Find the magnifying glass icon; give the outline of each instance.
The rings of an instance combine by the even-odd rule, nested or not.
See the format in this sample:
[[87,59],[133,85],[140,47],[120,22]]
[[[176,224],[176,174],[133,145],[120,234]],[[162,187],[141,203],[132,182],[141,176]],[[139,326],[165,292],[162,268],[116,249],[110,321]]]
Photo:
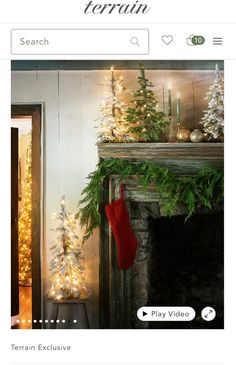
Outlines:
[[132,45],[135,45],[140,46],[139,41],[137,37],[131,37],[130,41]]

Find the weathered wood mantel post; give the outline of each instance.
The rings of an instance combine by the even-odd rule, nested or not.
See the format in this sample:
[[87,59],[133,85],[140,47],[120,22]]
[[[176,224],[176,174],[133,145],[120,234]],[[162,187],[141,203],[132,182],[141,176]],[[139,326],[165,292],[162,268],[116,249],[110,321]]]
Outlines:
[[[103,199],[100,207],[101,215],[100,244],[100,328],[138,328],[134,318],[136,313],[132,313],[132,296],[136,295],[133,290],[131,282],[136,275],[136,280],[140,280],[139,274],[145,276],[145,265],[140,266],[137,258],[133,268],[125,271],[120,270],[117,264],[117,255],[116,246],[114,242],[104,210],[104,205],[119,197],[119,185],[117,177],[111,176],[110,181],[105,181],[103,189]],[[98,154],[100,159],[118,158],[132,160],[148,160],[156,163],[161,166],[169,168],[174,173],[180,175],[193,175],[204,167],[212,167],[218,169],[223,169],[224,149],[223,143],[112,143],[108,144],[98,144]],[[144,192],[141,187],[136,184],[135,179],[131,179],[125,186],[125,201],[129,211],[131,202],[141,202],[143,207],[142,212],[145,221],[147,203],[151,204],[151,208],[147,210],[155,215],[160,209],[159,204],[161,200],[151,187]],[[140,285],[140,305],[145,305],[146,292]],[[140,273],[141,268],[144,272]],[[140,260],[144,260],[143,256]]]

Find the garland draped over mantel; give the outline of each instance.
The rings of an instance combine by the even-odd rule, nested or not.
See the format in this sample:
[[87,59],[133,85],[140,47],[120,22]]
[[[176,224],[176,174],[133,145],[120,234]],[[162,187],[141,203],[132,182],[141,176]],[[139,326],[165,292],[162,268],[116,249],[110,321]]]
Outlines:
[[92,234],[94,229],[100,225],[101,219],[99,208],[102,199],[103,185],[104,181],[112,175],[118,175],[120,182],[125,182],[131,176],[137,176],[137,183],[142,185],[144,190],[150,185],[153,185],[158,195],[164,195],[163,206],[165,213],[171,216],[178,204],[182,204],[186,206],[187,210],[186,220],[194,214],[199,208],[204,207],[210,210],[223,202],[223,172],[210,167],[204,167],[195,176],[179,176],[172,173],[168,168],[159,166],[157,163],[146,161],[131,161],[126,159],[122,159],[110,158],[112,159],[101,160],[98,164],[96,170],[88,175],[89,182],[82,192],[82,198],[79,203],[79,211],[75,217],[80,220],[81,225],[86,227],[84,238],[85,242]]

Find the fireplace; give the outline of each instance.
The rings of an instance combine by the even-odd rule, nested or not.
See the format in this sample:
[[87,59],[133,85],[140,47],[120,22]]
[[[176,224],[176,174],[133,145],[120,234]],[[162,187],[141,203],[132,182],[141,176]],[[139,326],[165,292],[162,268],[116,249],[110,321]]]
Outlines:
[[[110,181],[105,181],[103,201],[101,208],[102,222],[100,236],[100,324],[102,328],[127,328],[131,329],[178,328],[223,328],[223,218],[222,207],[213,211],[201,210],[185,222],[186,212],[184,206],[179,206],[172,216],[168,217],[163,209],[164,196],[158,196],[150,185],[145,192],[133,175],[125,184],[125,198],[132,225],[138,241],[138,248],[134,264],[131,269],[124,271],[120,270],[117,263],[117,257],[116,246],[104,213],[104,205],[108,202],[119,197],[120,185],[118,176],[111,176]],[[116,157],[134,159],[148,159],[170,168],[177,174],[194,174],[203,166],[223,167],[223,145],[219,143],[215,144],[160,144],[144,144],[143,149],[140,145],[132,144],[127,145],[121,144],[99,145],[99,154],[101,158]],[[143,306],[192,306],[196,312],[196,318],[190,322],[152,322],[140,321],[137,316],[137,310]],[[201,317],[201,310],[207,306],[213,306],[217,312],[217,319],[211,323],[203,321]]]
[[[197,314],[194,320],[190,322],[149,322],[149,328],[223,328],[223,216],[222,212],[215,212],[210,214],[197,214],[193,216],[185,223],[185,216],[149,218],[148,231],[148,248],[149,252],[148,277],[148,306],[190,306],[194,308]],[[212,322],[208,323],[202,320],[200,315],[203,308],[211,305],[217,311],[217,318]]]

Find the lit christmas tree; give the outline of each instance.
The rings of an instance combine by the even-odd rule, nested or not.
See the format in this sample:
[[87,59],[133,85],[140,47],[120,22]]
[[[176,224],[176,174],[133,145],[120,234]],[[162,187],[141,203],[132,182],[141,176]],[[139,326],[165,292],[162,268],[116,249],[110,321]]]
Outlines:
[[22,201],[21,209],[19,217],[18,226],[18,239],[19,261],[19,283],[22,285],[31,285],[32,277],[32,258],[31,254],[32,240],[32,174],[31,170],[32,160],[32,147],[31,141],[27,149],[26,162],[26,176],[23,184],[22,191]]
[[213,84],[210,88],[205,99],[208,101],[208,106],[207,110],[204,110],[204,116],[201,123],[204,125],[204,130],[207,140],[223,141],[224,135],[224,82],[220,75],[219,68],[216,64],[215,75],[216,73],[216,78]]
[[59,301],[65,299],[83,299],[88,297],[88,289],[85,280],[85,268],[81,252],[81,247],[79,243],[79,237],[75,234],[76,224],[75,216],[67,211],[65,205],[65,197],[62,197],[60,202],[61,210],[55,217],[59,223],[57,225],[53,230],[58,233],[56,240],[52,242],[51,247],[53,258],[51,262],[50,275],[51,287],[48,294],[48,297]]
[[133,107],[129,107],[127,110],[127,114],[126,119],[129,124],[129,132],[135,135],[138,140],[147,142],[158,141],[161,134],[164,132],[165,128],[169,123],[165,114],[165,113],[158,111],[158,100],[154,92],[150,89],[153,85],[145,76],[145,72],[143,64],[140,64],[140,76],[137,77],[140,86],[137,91],[132,93],[134,100],[132,101]]
[[126,107],[122,97],[126,89],[124,85],[124,81],[122,76],[118,77],[115,77],[114,72],[114,68],[112,65],[110,76],[107,81],[107,85],[109,92],[109,96],[104,99],[101,106],[100,110],[103,116],[99,119],[100,127],[99,125],[100,130],[98,138],[98,142],[127,142],[132,141],[132,137],[128,133],[128,124],[125,118],[126,113],[125,112]]

